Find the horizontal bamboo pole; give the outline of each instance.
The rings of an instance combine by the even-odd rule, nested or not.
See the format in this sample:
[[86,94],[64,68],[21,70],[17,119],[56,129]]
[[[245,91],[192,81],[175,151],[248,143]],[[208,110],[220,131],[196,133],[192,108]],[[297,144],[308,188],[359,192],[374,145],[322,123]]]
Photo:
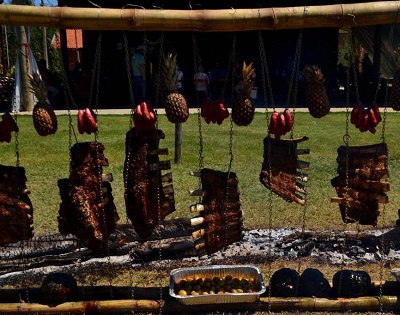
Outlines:
[[[378,297],[342,298],[337,299],[293,297],[289,298],[269,297],[261,297],[259,302],[251,303],[207,304],[200,305],[203,311],[270,311],[285,311],[289,310],[306,311],[380,311],[381,309],[385,311],[394,311],[400,309],[399,300],[397,296],[376,296]],[[158,312],[160,309],[160,301],[150,300],[140,300],[127,299],[123,300],[111,300],[68,302],[51,306],[35,303],[0,303],[0,314],[5,314],[9,315],[18,314],[62,314],[92,312],[98,313],[105,312]],[[166,312],[180,313],[198,310],[198,305],[184,305],[168,297],[166,301],[162,301],[162,310]]]
[[293,29],[306,28],[333,27],[341,28],[343,27],[400,23],[399,14],[399,3],[395,1],[381,1],[377,2],[326,5],[312,6],[234,9],[202,10],[173,10],[125,8],[121,9],[95,8],[48,7],[15,5],[0,5],[0,24],[7,25],[44,26],[64,29],[105,30],[150,31],[186,31],[209,32],[220,32]]

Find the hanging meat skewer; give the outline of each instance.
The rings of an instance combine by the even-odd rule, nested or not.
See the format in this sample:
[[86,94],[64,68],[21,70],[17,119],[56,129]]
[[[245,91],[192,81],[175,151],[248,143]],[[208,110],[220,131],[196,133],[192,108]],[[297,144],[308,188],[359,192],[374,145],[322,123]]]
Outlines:
[[147,128],[138,130],[136,126],[127,132],[125,145],[126,155],[124,166],[125,200],[127,216],[130,219],[135,230],[141,239],[148,239],[154,228],[159,224],[159,220],[163,220],[166,216],[175,211],[175,204],[171,173],[162,174],[162,171],[170,169],[170,160],[160,161],[159,156],[168,154],[168,149],[159,149],[159,140],[165,138],[164,133],[160,130],[155,129],[153,122],[151,128]]
[[202,196],[202,202],[195,204],[190,207],[191,212],[198,211],[200,215],[192,219],[192,225],[199,229],[192,233],[195,244],[195,248],[200,256],[207,254],[209,255],[218,251],[228,245],[241,240],[243,236],[242,230],[243,224],[242,212],[240,208],[241,204],[239,199],[240,195],[238,188],[238,180],[235,173],[231,172],[229,174],[225,172],[208,169],[202,169],[201,172],[193,172],[192,175],[201,177],[202,190],[195,190],[190,192],[191,196]]
[[27,240],[33,237],[33,209],[32,204],[28,195],[30,192],[26,185],[26,180],[25,169],[21,167],[8,166],[0,165],[0,245],[18,242],[18,241]]
[[331,201],[339,204],[341,215],[344,222],[349,223],[359,222],[359,224],[376,226],[379,213],[379,203],[388,203],[388,197],[386,194],[390,189],[390,184],[379,180],[389,178],[389,173],[387,167],[387,145],[383,143],[373,145],[349,147],[343,146],[339,147],[337,160],[338,164],[338,176],[331,180],[332,187],[335,187],[338,197],[332,197]]
[[92,142],[87,142],[83,143],[76,143],[71,149],[71,170],[69,178],[59,180],[58,184],[62,201],[60,205],[58,221],[60,234],[72,234],[79,238],[83,244],[93,251],[102,252],[106,250],[109,235],[115,230],[116,224],[119,219],[113,199],[111,185],[109,182],[113,178],[109,175],[102,175],[102,166],[108,166],[108,161],[103,154],[104,148],[103,144]]
[[266,137],[264,140],[264,159],[260,175],[260,180],[262,184],[282,198],[289,202],[294,202],[304,205],[305,203],[304,195],[306,194],[305,186],[302,182],[307,182],[307,175],[303,172],[308,170],[309,166],[309,162],[298,160],[298,155],[303,154],[309,154],[309,149],[297,149],[297,143],[308,140],[308,138],[306,137],[290,140],[282,140],[274,139],[270,137]]

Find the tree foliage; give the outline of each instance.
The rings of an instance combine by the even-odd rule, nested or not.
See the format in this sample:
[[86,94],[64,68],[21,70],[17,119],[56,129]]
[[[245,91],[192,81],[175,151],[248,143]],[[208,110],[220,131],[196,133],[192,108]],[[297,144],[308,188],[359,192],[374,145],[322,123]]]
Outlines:
[[[46,28],[46,39],[48,59],[48,67],[52,72],[59,73],[62,71],[62,64],[60,52],[51,45],[52,40],[54,36],[58,29],[52,28]],[[10,68],[7,75],[13,76],[17,57],[17,53],[19,49],[19,44],[16,35],[15,27],[11,26],[5,26],[6,33],[8,54]],[[30,27],[30,42],[29,44],[35,58],[37,60],[44,58],[43,36],[44,32],[42,27]],[[33,5],[33,0],[12,0],[10,4],[21,5]]]

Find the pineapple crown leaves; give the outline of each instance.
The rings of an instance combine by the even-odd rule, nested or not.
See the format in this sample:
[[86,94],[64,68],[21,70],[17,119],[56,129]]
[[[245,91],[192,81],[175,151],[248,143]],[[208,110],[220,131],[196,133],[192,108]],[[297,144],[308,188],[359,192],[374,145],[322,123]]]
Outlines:
[[304,75],[306,79],[307,83],[317,83],[321,84],[324,83],[325,80],[322,72],[319,67],[315,65],[310,65],[312,66],[305,66],[303,70]]
[[161,69],[163,81],[166,87],[169,92],[176,92],[177,90],[176,83],[178,74],[176,65],[177,63],[177,55],[168,54],[164,56],[163,55],[163,60],[162,69]]
[[47,87],[46,87],[44,82],[41,78],[39,73],[35,72],[33,73],[28,75],[29,80],[30,84],[30,89],[31,91],[39,101],[45,101],[47,98]]
[[243,80],[243,93],[248,96],[250,95],[251,91],[251,80],[255,70],[252,62],[248,65],[247,66],[246,62],[243,62],[242,74]]

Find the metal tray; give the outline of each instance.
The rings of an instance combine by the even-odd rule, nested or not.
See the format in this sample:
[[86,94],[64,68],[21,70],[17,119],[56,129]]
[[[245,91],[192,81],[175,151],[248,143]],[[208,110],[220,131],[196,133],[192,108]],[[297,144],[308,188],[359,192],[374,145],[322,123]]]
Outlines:
[[391,270],[391,273],[399,283],[400,281],[400,268],[395,268]]
[[[210,304],[231,303],[249,303],[256,302],[259,298],[266,290],[259,268],[249,265],[211,265],[213,266],[199,267],[181,268],[172,270],[170,274],[170,283],[169,290],[170,296],[176,298],[180,303],[188,305]],[[234,278],[254,278],[254,285],[260,289],[256,292],[246,293],[225,293],[201,295],[193,295],[181,296],[175,293],[176,286],[181,280],[199,278],[211,278],[218,277],[222,278],[230,274]]]

